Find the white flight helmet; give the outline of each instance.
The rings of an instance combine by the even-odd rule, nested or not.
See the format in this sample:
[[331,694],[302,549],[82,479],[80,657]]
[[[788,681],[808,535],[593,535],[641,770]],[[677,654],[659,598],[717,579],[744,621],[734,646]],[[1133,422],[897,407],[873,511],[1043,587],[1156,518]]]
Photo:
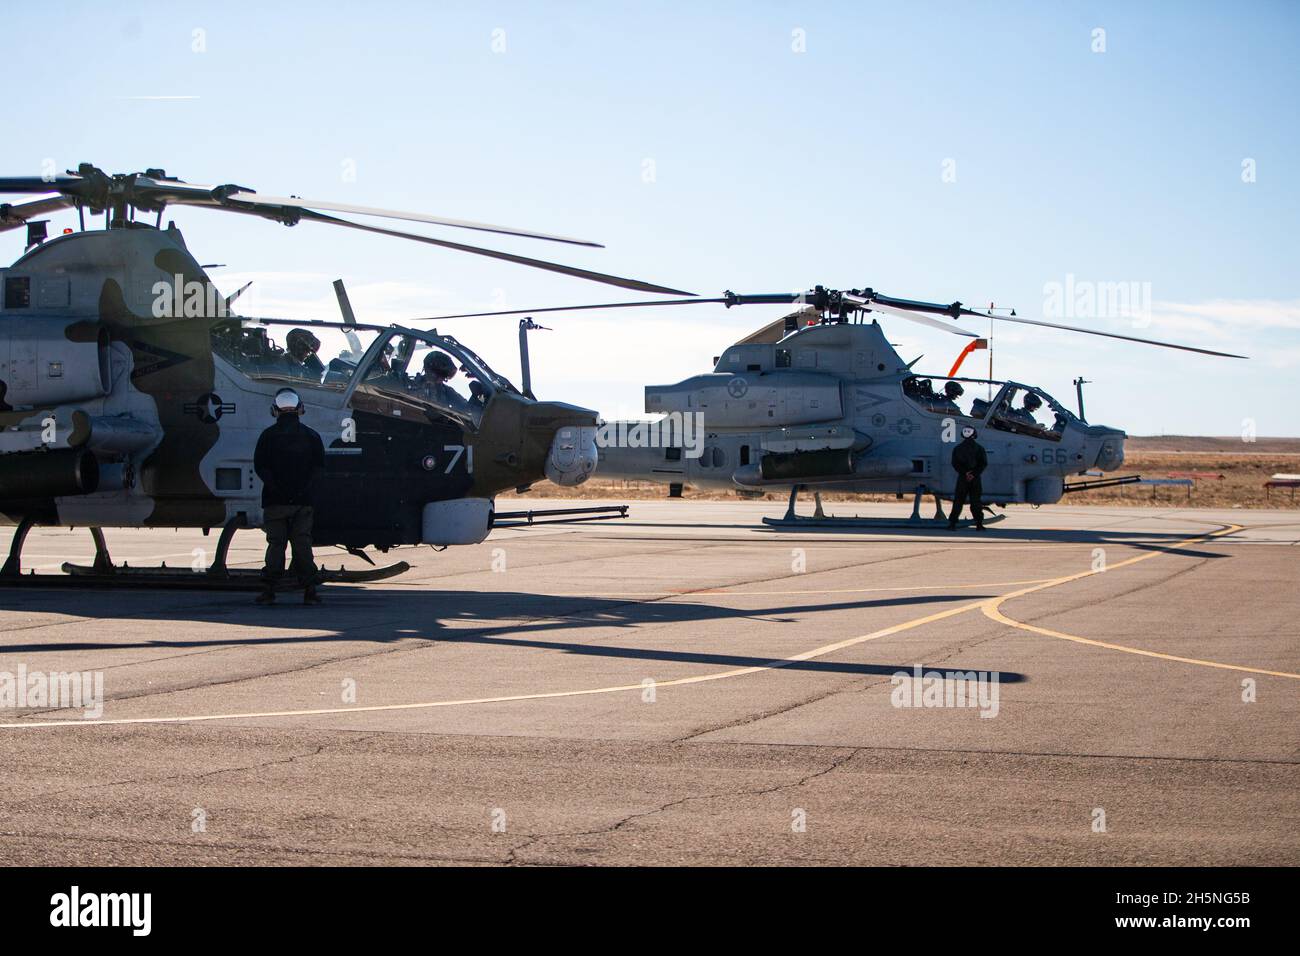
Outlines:
[[302,409],[302,400],[294,389],[285,387],[279,390],[275,395],[271,411],[273,416],[277,417],[284,413],[300,413]]

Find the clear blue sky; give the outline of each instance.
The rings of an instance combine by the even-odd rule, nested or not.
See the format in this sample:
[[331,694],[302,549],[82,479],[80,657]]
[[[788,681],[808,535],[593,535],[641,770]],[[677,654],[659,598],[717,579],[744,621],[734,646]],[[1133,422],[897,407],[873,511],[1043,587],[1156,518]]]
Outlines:
[[[1016,306],[1022,316],[1042,316],[1048,282],[1149,282],[1150,335],[1248,353],[1249,364],[1003,326],[995,334],[995,375],[1037,383],[1064,399],[1076,374],[1090,378],[1089,418],[1140,432],[1235,434],[1252,418],[1260,435],[1300,435],[1295,389],[1300,370],[1300,3],[558,3],[323,3],[47,3],[6,10],[8,113],[0,167],[9,176],[91,161],[110,172],[162,167],[184,179],[484,220],[597,239],[609,248],[595,251],[428,228],[435,234],[660,282],[704,294],[868,285],[897,296]],[[257,311],[334,316],[329,280],[344,276],[364,317],[386,321],[468,307],[548,305],[636,297],[621,291],[389,239],[305,225],[294,228],[203,211],[173,210],[192,248],[224,287],[254,275]],[[706,370],[712,355],[780,310],[702,307],[553,318],[534,346],[538,391],[620,415],[640,411],[641,387]],[[513,319],[445,324],[510,375],[517,374]],[[957,337],[886,322],[905,357],[942,372],[962,345]],[[1131,320],[1098,314],[1078,323],[1131,331]],[[21,251],[20,232],[0,237],[11,259]],[[1105,30],[1105,53],[1093,52],[1095,28]],[[1242,182],[1245,159],[1254,160],[1255,182]]]

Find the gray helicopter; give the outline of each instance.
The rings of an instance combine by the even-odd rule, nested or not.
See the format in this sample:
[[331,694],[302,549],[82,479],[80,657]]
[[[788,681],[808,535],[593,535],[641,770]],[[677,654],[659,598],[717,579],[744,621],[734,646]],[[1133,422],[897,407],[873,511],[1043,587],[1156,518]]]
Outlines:
[[[600,476],[666,483],[674,496],[685,486],[736,491],[745,496],[789,489],[791,501],[784,519],[765,519],[769,524],[850,523],[872,526],[898,522],[824,517],[819,494],[826,491],[914,496],[911,524],[927,523],[919,514],[924,495],[934,496],[936,521],[945,520],[942,502],[953,498],[957,475],[949,462],[964,427],[975,427],[990,463],[982,479],[984,508],[1018,503],[1053,504],[1069,492],[1137,481],[1137,476],[1070,482],[1069,476],[1118,470],[1124,462],[1125,431],[1085,421],[1079,380],[1079,409],[1073,412],[1043,389],[1024,383],[957,376],[961,360],[944,376],[918,374],[893,348],[875,314],[894,316],[972,339],[961,358],[985,342],[953,321],[970,317],[1053,328],[1228,358],[1244,356],[1114,333],[968,309],[958,302],[947,305],[888,297],[869,289],[840,292],[819,286],[803,294],[742,295],[525,310],[531,312],[710,303],[727,305],[796,303],[800,308],[725,349],[711,371],[674,384],[645,387],[645,411],[662,417],[654,423],[606,422],[600,435]],[[794,505],[804,488],[818,493],[815,517],[798,517]]]

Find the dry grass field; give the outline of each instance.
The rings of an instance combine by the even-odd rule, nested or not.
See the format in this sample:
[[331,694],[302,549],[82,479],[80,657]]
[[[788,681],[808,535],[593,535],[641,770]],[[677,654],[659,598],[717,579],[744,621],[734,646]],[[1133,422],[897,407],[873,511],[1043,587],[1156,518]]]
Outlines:
[[[1235,438],[1191,436],[1160,436],[1156,437],[1130,437],[1126,444],[1126,464],[1117,474],[1161,479],[1188,473],[1202,473],[1219,477],[1196,478],[1190,493],[1185,487],[1137,485],[1070,494],[1067,499],[1071,505],[1087,504],[1185,507],[1300,508],[1300,499],[1294,499],[1289,489],[1274,489],[1267,495],[1263,484],[1275,473],[1300,474],[1300,438],[1261,438],[1250,444]],[[549,497],[632,500],[660,499],[666,496],[666,486],[645,482],[602,481],[598,477],[577,489],[559,488],[547,482],[534,487],[528,494],[506,498],[541,499]],[[736,497],[734,493],[687,489],[684,497],[708,500],[724,500]],[[890,500],[882,496],[827,494],[825,500]],[[773,493],[767,498],[784,500],[785,493]]]

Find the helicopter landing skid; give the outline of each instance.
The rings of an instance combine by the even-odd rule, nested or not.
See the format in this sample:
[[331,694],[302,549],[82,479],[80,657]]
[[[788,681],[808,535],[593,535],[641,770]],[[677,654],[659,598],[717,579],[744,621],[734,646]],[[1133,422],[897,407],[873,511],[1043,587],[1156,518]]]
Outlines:
[[[128,588],[229,591],[262,591],[264,586],[259,569],[233,569],[220,576],[203,571],[194,572],[184,568],[120,566],[107,571],[90,566],[65,563],[62,574],[31,573],[0,576],[0,587],[47,587],[69,589],[109,589]],[[320,568],[317,573],[318,584],[336,583],[359,584],[386,579],[408,571],[410,567],[406,561],[387,566],[357,570],[341,568],[334,569]],[[287,575],[274,589],[278,592],[301,590],[302,586],[292,575]]]
[[[107,572],[93,567],[66,563],[62,567],[65,574],[26,574],[3,583],[14,585],[34,584],[60,587],[129,587],[201,590],[259,591],[265,588],[260,569],[227,569],[224,574],[212,574],[207,571],[192,571],[182,568],[121,566]],[[335,569],[321,568],[317,570],[317,583],[368,583],[393,577],[409,570],[411,565],[403,561],[387,566],[354,570],[341,567]],[[292,575],[287,575],[274,587],[277,592],[301,590],[302,586]]]
[[[243,568],[235,569],[227,567],[227,556],[235,531],[247,526],[246,516],[241,513],[230,519],[222,529],[212,564],[204,570],[194,570],[181,567],[115,565],[110,557],[102,530],[96,526],[90,528],[96,551],[94,565],[62,564],[62,574],[39,574],[34,571],[25,574],[21,572],[21,551],[28,533],[35,522],[30,516],[23,519],[15,532],[8,557],[0,571],[0,587],[109,588],[131,587],[161,589],[259,591],[265,588],[260,569]],[[367,583],[393,577],[410,570],[409,563],[402,561],[389,566],[354,569],[321,567],[317,569],[317,583]],[[294,575],[287,575],[275,587],[276,591],[300,590],[302,586]]]
[[[804,486],[796,486],[792,489],[786,514],[782,518],[762,517],[763,523],[771,527],[783,529],[800,528],[922,529],[947,530],[949,525],[939,498],[935,495],[935,515],[931,518],[923,518],[920,514],[921,500],[928,491],[923,485],[915,492],[912,514],[908,519],[835,516],[829,516],[824,513],[820,493],[815,493],[815,510],[813,516],[799,516],[795,509],[798,493]],[[1005,520],[1005,514],[998,515],[985,508],[984,526]],[[958,527],[974,527],[974,519],[963,519],[956,522]]]
[[[835,516],[791,516],[786,515],[780,518],[765,517],[761,520],[766,525],[780,529],[803,528],[849,528],[882,529],[948,530],[947,519],[927,518],[905,519]],[[984,520],[985,527],[1005,520],[1006,515],[987,515]],[[962,519],[957,524],[958,528],[974,527],[973,519]]]

